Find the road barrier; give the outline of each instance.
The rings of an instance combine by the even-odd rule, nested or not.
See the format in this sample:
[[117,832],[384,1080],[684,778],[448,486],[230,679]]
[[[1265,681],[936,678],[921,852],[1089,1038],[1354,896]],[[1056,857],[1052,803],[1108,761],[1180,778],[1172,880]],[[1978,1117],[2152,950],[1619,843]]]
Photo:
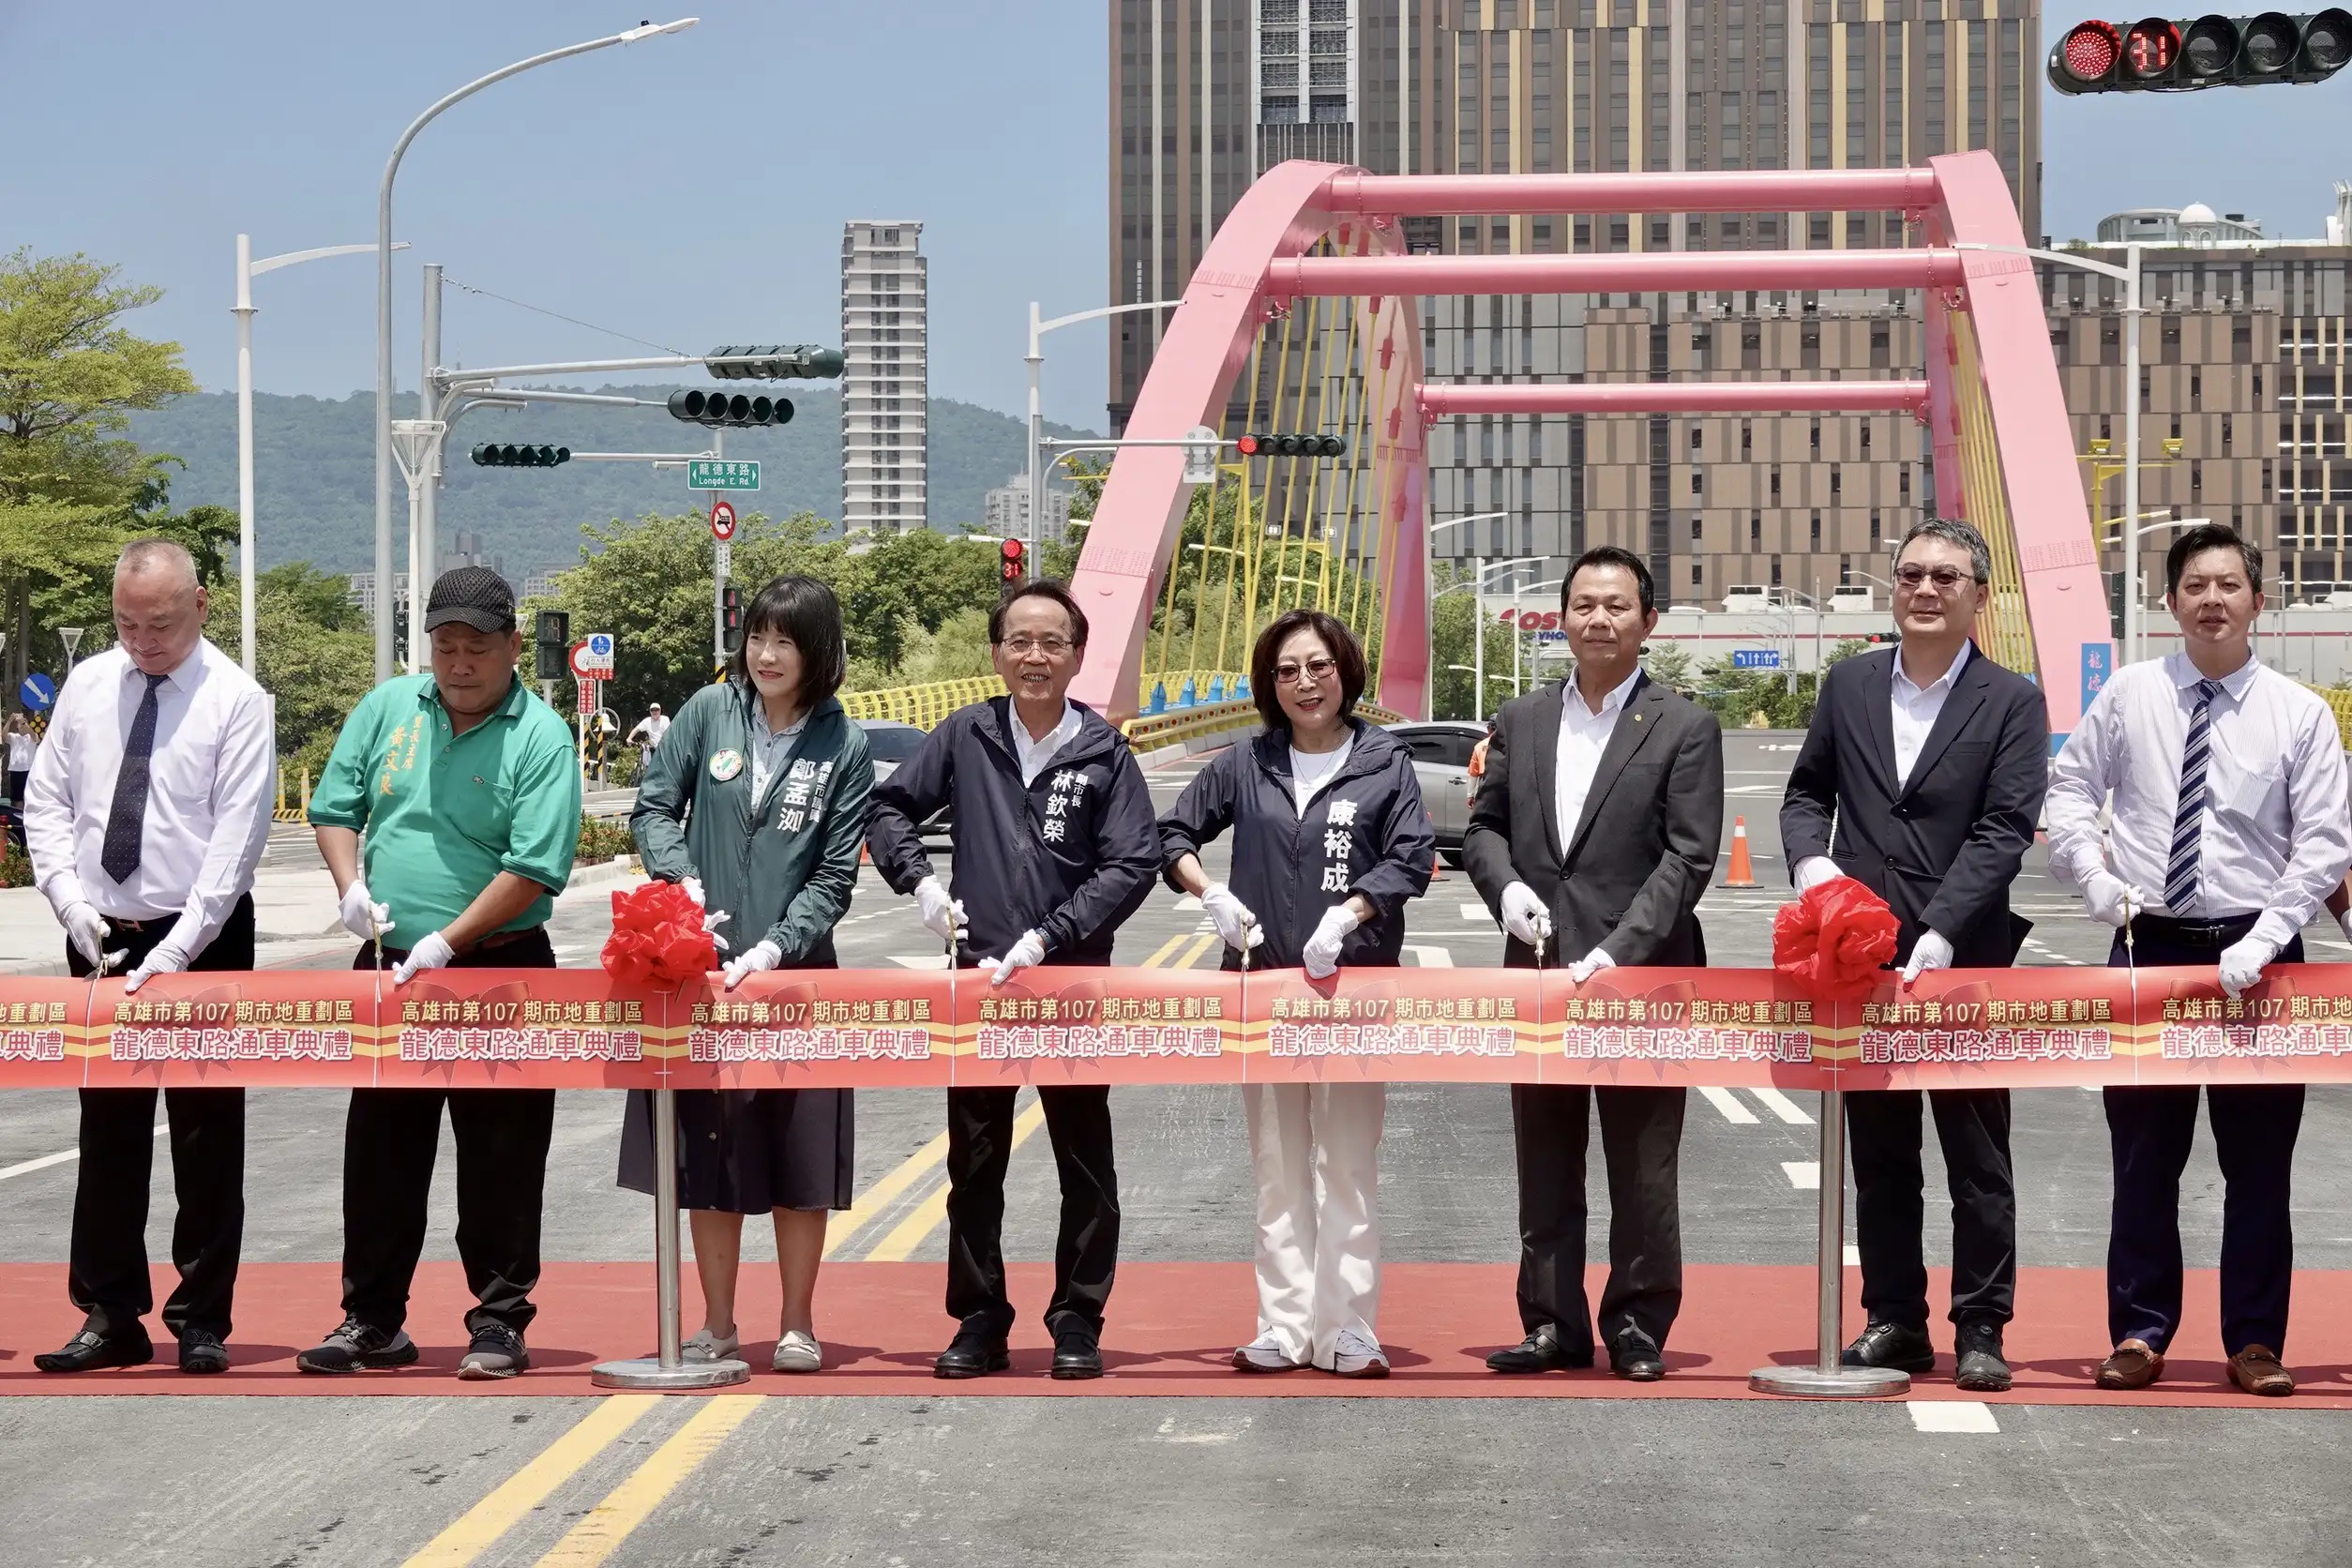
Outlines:
[[[438,970],[398,988],[377,971],[278,971],[160,975],[127,996],[122,980],[0,976],[0,1089],[134,1086],[642,1088],[656,1092],[661,1148],[674,1149],[674,1093],[680,1089],[1352,1081],[1479,1081],[1662,1087],[1761,1086],[1822,1092],[1818,1365],[1758,1370],[1752,1387],[1809,1395],[1903,1393],[1907,1379],[1842,1370],[1843,1093],[1862,1089],[2352,1081],[2352,965],[2280,965],[2242,998],[2224,995],[2214,968],[1950,970],[1848,1001],[1817,1001],[1772,970],[1609,969],[1577,987],[1559,969],[1351,969],[1317,982],[1296,970],[1237,973],[1150,968],[1035,968],[996,988],[975,971],[781,971],[752,976],[730,992],[715,974],[671,993],[622,986],[600,970]],[[613,1387],[705,1387],[749,1375],[740,1362],[716,1369],[680,1365],[675,1157],[657,1159],[656,1274],[661,1354],[597,1368]]]

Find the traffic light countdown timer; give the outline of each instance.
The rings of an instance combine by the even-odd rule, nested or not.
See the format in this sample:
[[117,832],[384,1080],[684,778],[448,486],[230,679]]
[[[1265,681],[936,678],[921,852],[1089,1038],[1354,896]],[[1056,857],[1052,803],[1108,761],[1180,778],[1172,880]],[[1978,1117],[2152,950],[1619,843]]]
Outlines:
[[2053,88],[2066,96],[2140,91],[2178,92],[2224,86],[2316,83],[2331,77],[2352,58],[2352,12],[2334,8],[2313,14],[2265,13],[2252,17],[2206,16],[2177,21],[2152,16],[2128,24],[2091,20],[2073,25],[2052,50],[2046,72]]

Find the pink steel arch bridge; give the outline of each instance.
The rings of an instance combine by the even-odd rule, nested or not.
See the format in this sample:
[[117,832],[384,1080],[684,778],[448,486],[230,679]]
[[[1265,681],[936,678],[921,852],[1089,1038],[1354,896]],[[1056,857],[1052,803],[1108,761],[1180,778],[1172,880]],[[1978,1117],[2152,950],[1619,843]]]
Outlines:
[[[1937,514],[1971,520],[1994,547],[1993,601],[1979,632],[1987,653],[2043,684],[2055,731],[2071,730],[2113,663],[2108,610],[2028,245],[1995,157],[1982,150],[1932,158],[1925,168],[1797,172],[1393,176],[1327,164],[1286,162],[1258,179],[1218,231],[1168,324],[1127,426],[1129,437],[1166,439],[1223,421],[1244,375],[1253,421],[1283,428],[1349,428],[1364,449],[1350,460],[1345,520],[1300,535],[1301,554],[1262,558],[1262,538],[1293,531],[1291,492],[1304,488],[1311,514],[1315,479],[1295,475],[1282,488],[1279,525],[1270,476],[1253,524],[1250,468],[1239,467],[1239,518],[1221,546],[1216,514],[1197,505],[1176,446],[1126,448],[1110,468],[1074,579],[1094,631],[1073,695],[1123,720],[1152,707],[1151,689],[1184,663],[1171,650],[1180,577],[1194,571],[1199,587],[1186,611],[1198,649],[1219,559],[1228,583],[1214,667],[1243,669],[1248,636],[1269,610],[1265,582],[1295,584],[1301,600],[1354,610],[1379,661],[1371,699],[1403,714],[1423,711],[1431,586],[1424,580],[1428,422],[1448,414],[1909,411],[1931,428]],[[1922,292],[1926,365],[1916,379],[1435,384],[1424,381],[1418,299],[1429,295],[1899,289]],[[1898,210],[1918,224],[1923,244],[1911,249],[1483,255],[1406,254],[1400,219],[1420,216],[1688,213]],[[1292,324],[1332,304],[1324,359],[1349,390],[1319,397],[1308,359],[1284,412]]]

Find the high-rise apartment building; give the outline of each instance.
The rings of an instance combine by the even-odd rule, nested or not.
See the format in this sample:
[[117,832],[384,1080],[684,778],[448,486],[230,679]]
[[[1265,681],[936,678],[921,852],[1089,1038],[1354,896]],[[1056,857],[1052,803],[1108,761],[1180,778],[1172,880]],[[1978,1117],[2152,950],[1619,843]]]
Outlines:
[[842,344],[846,361],[842,394],[843,525],[845,532],[894,533],[926,524],[927,514],[927,270],[919,248],[921,222],[903,220],[852,220],[846,224],[842,248]]
[[[2040,234],[2039,0],[1112,0],[1111,294],[1119,301],[1175,298],[1222,218],[1259,172],[1292,156],[1351,163],[1380,173],[1526,173],[1861,167],[1914,164],[1943,152],[1989,147],[2006,172],[2028,236]],[[1883,415],[1732,418],[1540,416],[1449,418],[1431,432],[1432,519],[1500,512],[1500,519],[1438,535],[1440,557],[1542,557],[1519,580],[1549,580],[1583,547],[1612,541],[1645,555],[1668,599],[1713,598],[1734,584],[1846,583],[1933,495],[1927,446],[1908,422]],[[1704,375],[1821,378],[1916,374],[1923,346],[1916,299],[1905,294],[1742,294],[1444,296],[1423,300],[1425,362],[1432,379],[1498,382]],[[1891,213],[1749,214],[1417,219],[1407,222],[1410,249],[1462,252],[1887,247],[1917,241]],[[1110,351],[1111,420],[1121,427],[1151,360],[1156,316],[1126,316]]]

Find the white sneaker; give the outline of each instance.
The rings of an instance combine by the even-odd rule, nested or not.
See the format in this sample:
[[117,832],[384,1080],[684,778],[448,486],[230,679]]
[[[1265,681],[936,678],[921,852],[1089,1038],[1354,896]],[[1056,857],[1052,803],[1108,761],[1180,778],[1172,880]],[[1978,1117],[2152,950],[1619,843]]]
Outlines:
[[811,1373],[821,1370],[822,1363],[822,1346],[811,1335],[802,1331],[792,1330],[783,1334],[776,1345],[772,1359],[772,1370],[780,1373]]
[[1281,1372],[1297,1369],[1304,1364],[1292,1358],[1278,1336],[1268,1331],[1248,1344],[1237,1348],[1232,1356],[1232,1364],[1236,1370],[1248,1373]]
[[1341,1331],[1335,1349],[1332,1370],[1342,1378],[1380,1379],[1389,1377],[1390,1367],[1380,1346],[1350,1329]]
[[681,1344],[681,1359],[683,1363],[707,1364],[733,1357],[740,1348],[739,1334],[716,1335],[706,1324]]

